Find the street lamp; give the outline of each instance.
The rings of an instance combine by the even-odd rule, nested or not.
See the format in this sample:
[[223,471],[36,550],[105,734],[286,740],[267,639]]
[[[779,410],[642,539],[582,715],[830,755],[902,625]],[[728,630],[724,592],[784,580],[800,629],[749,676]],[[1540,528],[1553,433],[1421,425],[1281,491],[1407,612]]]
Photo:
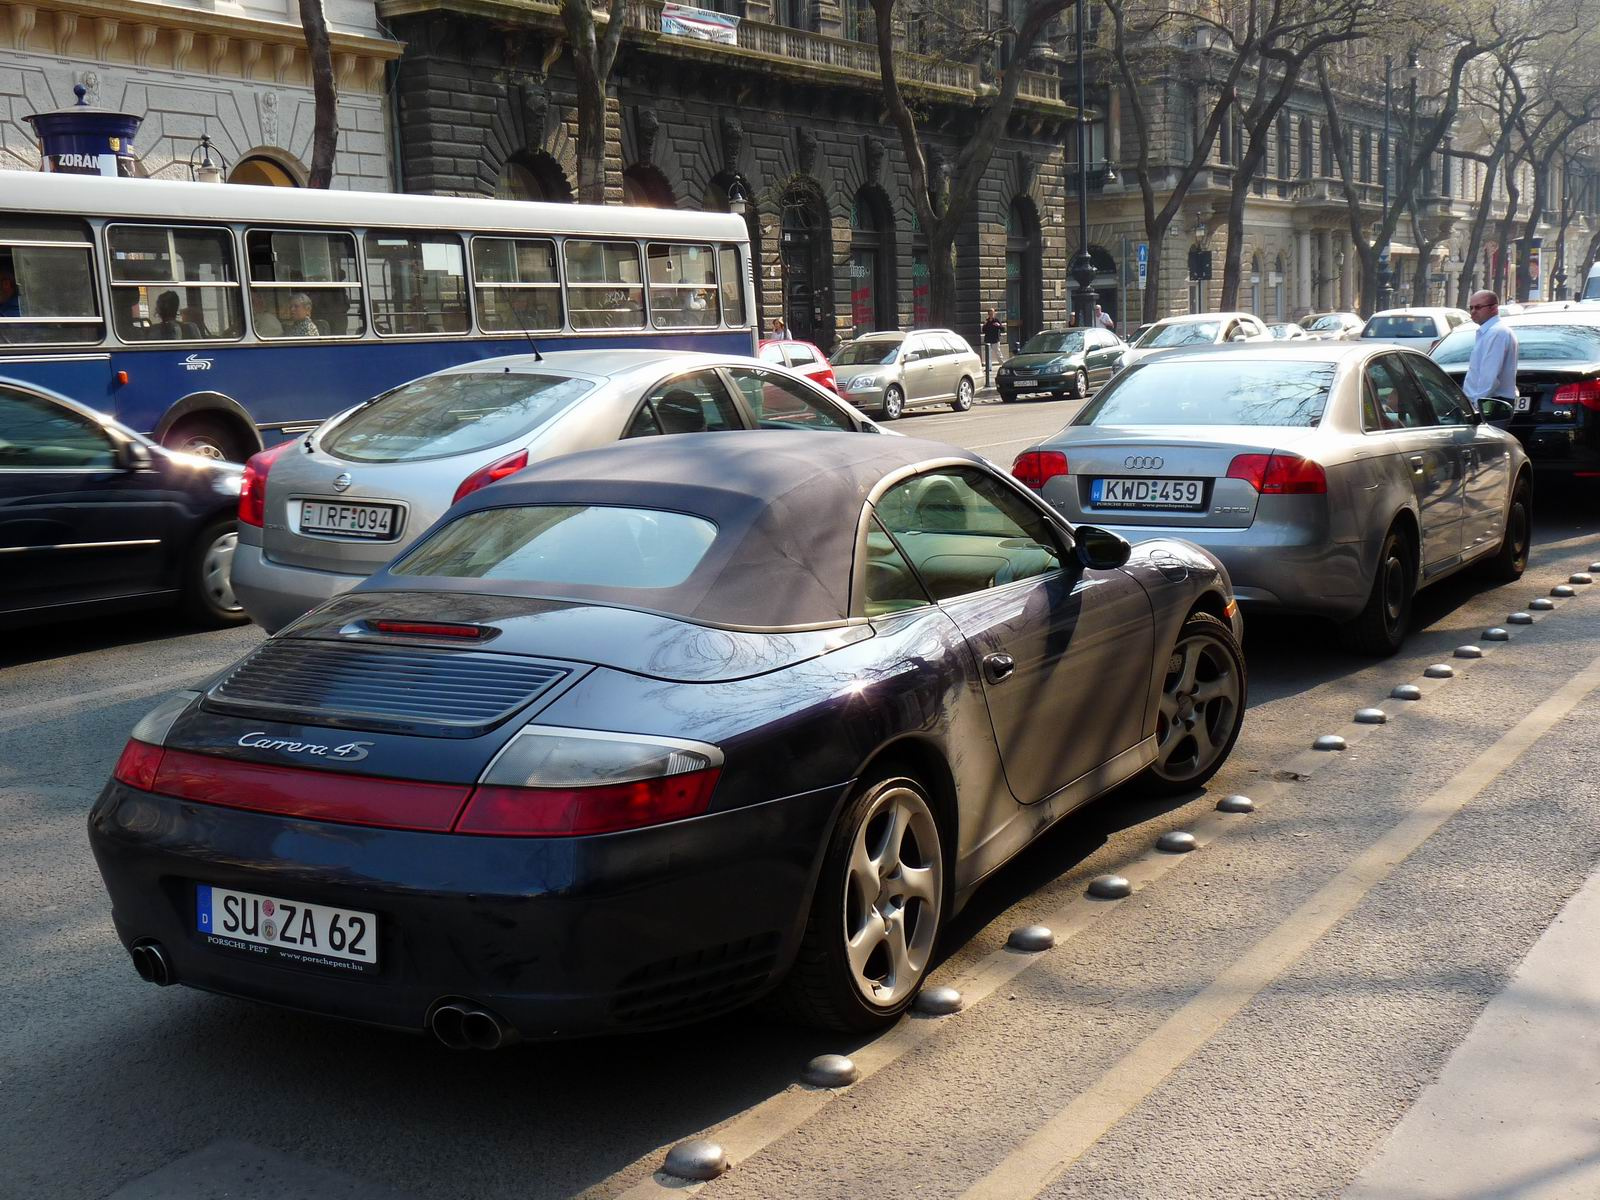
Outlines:
[[1077,87],[1077,131],[1079,248],[1069,270],[1077,286],[1074,296],[1074,309],[1081,327],[1087,328],[1094,323],[1094,310],[1098,297],[1092,287],[1096,271],[1088,249],[1088,153],[1086,139],[1086,88],[1084,54],[1085,0],[1076,0],[1076,35],[1075,40]]
[[[203,134],[189,158],[189,166],[191,177],[194,181],[205,183],[219,183],[223,182],[227,160],[212,143],[208,135]],[[211,159],[213,151],[222,162],[220,166]]]
[[749,195],[740,180],[736,178],[729,186],[727,192],[728,211],[732,214],[738,216],[744,216],[748,212]]

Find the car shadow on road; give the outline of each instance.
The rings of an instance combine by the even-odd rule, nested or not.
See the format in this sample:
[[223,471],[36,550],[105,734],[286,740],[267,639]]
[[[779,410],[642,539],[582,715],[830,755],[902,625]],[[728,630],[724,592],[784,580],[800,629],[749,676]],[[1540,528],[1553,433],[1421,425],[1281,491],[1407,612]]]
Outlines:
[[149,610],[106,615],[10,630],[0,640],[0,669],[87,653],[119,649],[196,636],[218,638],[236,634],[240,628],[260,633],[253,625],[212,630],[203,629],[185,620],[177,613],[164,610]]

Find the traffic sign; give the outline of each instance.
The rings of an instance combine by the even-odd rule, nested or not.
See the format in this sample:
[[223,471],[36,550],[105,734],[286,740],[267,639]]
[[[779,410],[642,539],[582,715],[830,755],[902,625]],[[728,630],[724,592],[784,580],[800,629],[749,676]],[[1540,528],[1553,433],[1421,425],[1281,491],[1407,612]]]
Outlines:
[[1148,243],[1142,242],[1137,244],[1137,271],[1138,287],[1141,291],[1146,289],[1148,273]]

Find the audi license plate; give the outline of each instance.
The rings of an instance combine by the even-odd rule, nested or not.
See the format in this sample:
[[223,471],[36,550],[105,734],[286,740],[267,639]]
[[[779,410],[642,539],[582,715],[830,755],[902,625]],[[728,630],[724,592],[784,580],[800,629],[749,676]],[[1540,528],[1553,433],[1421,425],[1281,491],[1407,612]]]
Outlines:
[[1199,511],[1204,508],[1203,481],[1191,479],[1131,478],[1099,478],[1091,481],[1090,504],[1094,507]]
[[208,945],[277,961],[361,973],[377,970],[377,917],[370,913],[303,903],[200,884],[196,886],[196,930]]
[[391,539],[395,534],[396,507],[392,505],[356,504],[333,501],[302,500],[300,511],[300,532],[316,534],[332,534],[345,537],[376,540]]

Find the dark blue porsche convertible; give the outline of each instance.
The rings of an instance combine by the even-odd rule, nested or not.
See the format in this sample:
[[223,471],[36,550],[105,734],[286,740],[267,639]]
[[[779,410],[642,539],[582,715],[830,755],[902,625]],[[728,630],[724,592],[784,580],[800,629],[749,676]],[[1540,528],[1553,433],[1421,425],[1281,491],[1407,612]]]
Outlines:
[[1202,785],[1228,755],[1241,725],[1247,688],[1231,585],[1214,558],[1184,541],[1128,544],[1091,526],[1075,528],[980,457],[911,438],[772,432],[637,440],[548,462],[471,495],[383,572],[290,625],[198,691],[173,696],[140,722],[88,820],[120,938],[143,978],[434,1034],[450,1046],[492,1048],[513,1039],[666,1026],[743,1003],[774,987],[797,1016],[831,1028],[865,1030],[894,1020],[917,994],[942,925],[990,875],[1060,816],[1128,779],[1174,794]]

